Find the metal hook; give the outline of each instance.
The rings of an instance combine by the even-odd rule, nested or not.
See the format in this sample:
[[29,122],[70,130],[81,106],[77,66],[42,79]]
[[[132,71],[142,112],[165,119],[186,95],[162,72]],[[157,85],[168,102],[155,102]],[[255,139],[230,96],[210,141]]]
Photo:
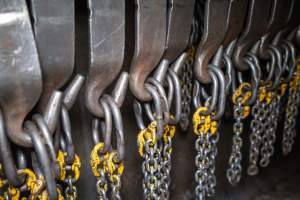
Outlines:
[[298,27],[299,22],[298,20],[300,16],[298,9],[300,5],[300,2],[296,0],[291,0],[287,2],[290,3],[290,9],[289,13],[287,13],[285,17],[286,21],[285,24],[286,24],[282,30],[280,30],[274,38],[272,42],[273,45],[276,46],[280,45],[281,41],[282,43],[283,38],[292,36],[292,38],[294,38],[293,34],[294,30]]
[[[104,141],[104,151],[111,151],[112,147],[111,146],[112,124],[112,114],[115,115],[120,115],[117,113],[113,113],[118,111],[110,111],[117,108],[111,108],[117,106],[118,110],[120,108],[124,100],[126,94],[128,83],[128,74],[127,72],[123,72],[120,76],[111,95],[103,94],[103,98],[102,96],[99,101],[101,106],[104,113],[104,117],[102,118],[105,120],[101,120],[101,124],[102,134]],[[92,130],[93,140],[95,144],[100,143],[99,134],[100,119],[94,117],[93,121]],[[120,124],[117,124],[121,118],[121,116],[115,116],[115,121],[116,129],[120,129]],[[121,132],[117,132],[121,134],[123,133]],[[111,100],[106,100],[108,99],[113,99]],[[114,104],[115,105],[110,105],[110,104]],[[121,153],[122,149],[120,149]],[[114,102],[109,102],[112,101]],[[118,131],[120,130],[115,130]]]
[[237,38],[241,31],[242,31],[245,19],[247,15],[247,11],[249,2],[249,0],[239,0],[237,1],[230,1],[229,10],[227,18],[227,22],[226,24],[227,26],[226,31],[227,29],[226,34],[223,43],[222,43],[224,47],[227,47],[231,42]]
[[[30,137],[23,128],[23,124],[28,114],[37,102],[42,90],[41,70],[39,65],[37,53],[26,5],[24,1],[14,0],[1,6],[1,14],[11,16],[11,20],[0,24],[6,28],[2,28],[0,40],[1,49],[0,56],[2,61],[0,67],[2,72],[0,76],[0,80],[3,80],[1,85],[0,92],[1,104],[7,125],[7,133],[10,139],[15,143],[22,146],[31,147],[32,143]],[[50,131],[54,131],[58,116],[62,94],[55,91],[49,101],[48,105],[43,114],[45,121],[48,126]],[[11,32],[19,33],[23,34],[11,34]],[[8,45],[7,41],[11,41]]]
[[268,49],[271,42],[274,37],[278,32],[281,29],[287,24],[289,16],[289,14],[293,0],[274,0],[272,4],[270,15],[268,23],[266,27],[266,31],[264,35],[261,39],[261,41],[259,51],[259,55],[261,59],[269,59],[270,54],[268,53]]
[[74,68],[75,46],[75,4],[73,0],[59,1],[37,0],[30,0],[32,16],[32,23],[42,71],[43,79],[43,88],[41,97],[38,104],[38,111],[43,111],[43,110],[54,90],[58,90],[65,85],[71,76]]
[[130,77],[129,84],[131,91],[136,98],[140,101],[147,101],[151,100],[151,96],[145,86],[145,82],[149,75],[154,69],[157,65],[163,55],[164,51],[166,36],[166,20],[167,2],[159,0],[150,1],[136,0],[135,3],[135,39],[136,37],[135,45],[134,54],[131,65],[130,72]]
[[184,50],[187,46],[193,20],[193,13],[195,0],[184,0],[186,1],[178,0],[168,0],[167,23],[167,29],[166,34],[167,32],[165,47],[165,53],[164,58],[168,60],[169,62],[173,62]]
[[248,69],[248,65],[244,62],[244,58],[252,45],[258,40],[259,40],[264,33],[265,31],[265,27],[267,26],[269,17],[269,11],[271,7],[272,3],[272,0],[263,0],[265,1],[257,0],[250,0],[249,3],[248,15],[245,23],[245,27],[242,32],[236,45],[236,47],[235,51],[233,55],[233,62],[236,68],[237,67],[240,71]]
[[89,19],[89,40],[90,45],[89,49],[90,57],[89,72],[86,84],[85,99],[86,106],[90,113],[99,118],[103,117],[104,114],[99,101],[104,91],[118,75],[123,65],[125,42],[125,2],[122,0],[89,0],[88,5],[90,14]]
[[227,30],[227,19],[229,6],[231,1],[223,0],[214,1],[212,0],[206,0],[205,3],[205,9],[204,30],[202,36],[201,42],[198,46],[195,58],[195,65],[194,69],[196,78],[203,83],[210,83],[211,81],[208,68],[209,63],[223,41]]

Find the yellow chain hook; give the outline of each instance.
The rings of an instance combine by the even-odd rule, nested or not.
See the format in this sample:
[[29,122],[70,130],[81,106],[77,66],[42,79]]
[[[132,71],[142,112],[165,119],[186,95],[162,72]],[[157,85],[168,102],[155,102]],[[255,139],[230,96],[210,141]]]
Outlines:
[[[90,163],[91,169],[95,177],[100,177],[99,169],[102,168],[104,168],[104,161],[107,160],[108,156],[108,153],[103,153],[104,151],[104,143],[99,143],[95,145],[91,153],[90,158]],[[100,156],[99,154],[104,154]]]
[[114,161],[117,159],[115,159],[117,155],[117,153],[118,152],[114,151],[110,153],[109,153],[108,157],[106,161],[104,161],[105,171],[106,172],[110,175],[116,174],[121,175],[123,174],[124,168],[124,164],[122,160],[122,162],[118,162]]
[[211,119],[211,115],[203,115],[202,113],[206,112],[208,109],[205,107],[199,107],[196,111],[193,116],[194,132],[197,135],[205,134],[209,133],[213,135],[216,134],[217,130],[217,121],[215,121]]
[[32,199],[34,199],[38,196],[45,185],[45,181],[43,176],[37,177],[36,176],[34,172],[30,169],[27,168],[25,169],[18,170],[18,174],[23,175],[21,174],[26,175],[26,185],[29,191],[32,196]]
[[59,150],[58,153],[57,158],[58,166],[59,164],[60,175],[59,179],[62,181],[65,180],[66,176],[66,170],[65,157],[63,152]]
[[149,141],[150,145],[155,145],[156,143],[156,128],[157,124],[156,121],[154,121],[150,123],[149,126],[139,132],[137,139],[138,149],[140,156],[142,157],[144,153],[144,147],[147,141],[148,143]]

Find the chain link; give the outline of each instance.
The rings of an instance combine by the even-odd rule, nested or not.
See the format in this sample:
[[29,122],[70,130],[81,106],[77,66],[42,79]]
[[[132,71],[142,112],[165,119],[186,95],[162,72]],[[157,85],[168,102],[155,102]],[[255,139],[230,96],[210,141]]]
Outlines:
[[266,106],[267,105],[263,102],[258,101],[260,100],[256,100],[251,112],[252,112],[253,119],[251,120],[250,129],[251,127],[250,142],[250,146],[249,153],[250,151],[249,160],[250,164],[248,168],[247,173],[250,175],[257,175],[259,171],[257,164],[258,161],[259,151],[261,143],[261,139],[264,127],[263,127],[265,115],[264,114],[264,110]]
[[218,126],[217,122],[212,120],[210,115],[202,115],[202,112],[208,111],[206,107],[200,107],[194,114],[193,119],[194,127],[194,131],[197,136],[197,141],[196,139],[195,147],[197,154],[195,160],[196,169],[195,176],[195,180],[197,185],[195,189],[196,199],[200,200],[209,198],[213,196],[215,192],[216,181],[215,172],[215,162],[217,154],[217,144],[219,137],[217,130]]
[[120,174],[116,174],[114,175],[110,178],[111,186],[111,199],[114,200],[121,200],[120,190],[121,188],[121,176]]
[[230,184],[234,185],[238,184],[241,178],[242,174],[242,168],[241,164],[242,158],[242,154],[241,150],[243,142],[241,136],[241,135],[243,131],[243,125],[242,121],[244,117],[244,109],[241,102],[238,102],[237,105],[234,105],[234,116],[235,122],[233,126],[233,133],[234,131],[232,150],[229,161],[229,168],[227,171],[227,178]]
[[98,196],[98,200],[107,200],[107,196],[108,186],[107,181],[104,170],[103,169],[99,169],[99,177],[97,177],[97,182],[96,184]]
[[274,146],[276,139],[276,133],[278,122],[279,113],[280,107],[280,102],[281,96],[277,94],[276,94],[269,105],[267,105],[267,111],[266,116],[268,116],[266,120],[265,128],[265,133],[262,137],[262,145],[260,153],[261,153],[261,158],[260,163],[259,163],[261,167],[266,167],[268,166],[270,161],[270,157],[274,154]]
[[284,124],[284,128],[282,144],[282,151],[284,155],[288,155],[292,150],[293,145],[294,143],[294,139],[296,135],[295,127],[296,125],[296,117],[298,113],[298,109],[300,98],[299,89],[296,91],[293,90],[293,88],[290,88],[289,91],[289,95],[287,104],[286,109],[285,119]]
[[157,143],[153,143],[149,141],[146,141],[145,146],[145,151],[143,155],[142,171],[144,176],[143,180],[144,196],[146,200],[158,199],[158,176],[157,178],[160,166],[159,168],[160,153],[158,150]]

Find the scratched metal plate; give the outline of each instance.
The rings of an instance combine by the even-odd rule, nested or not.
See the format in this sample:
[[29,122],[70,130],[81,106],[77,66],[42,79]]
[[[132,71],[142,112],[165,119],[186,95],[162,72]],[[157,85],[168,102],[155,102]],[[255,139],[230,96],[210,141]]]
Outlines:
[[[0,3],[0,103],[3,110],[7,125],[8,135],[14,142],[19,143],[19,139],[12,136],[21,132],[23,120],[37,102],[40,96],[42,88],[42,82],[41,71],[38,59],[37,51],[35,45],[29,17],[26,4],[24,0],[1,0]],[[19,138],[25,135],[18,135]],[[27,91],[25,94],[22,92]]]
[[33,21],[33,27],[42,70],[43,76],[43,95],[39,106],[42,107],[48,102],[50,96],[54,90],[59,89],[68,81],[73,72],[74,65],[75,43],[75,23],[74,0],[31,0],[31,9]]

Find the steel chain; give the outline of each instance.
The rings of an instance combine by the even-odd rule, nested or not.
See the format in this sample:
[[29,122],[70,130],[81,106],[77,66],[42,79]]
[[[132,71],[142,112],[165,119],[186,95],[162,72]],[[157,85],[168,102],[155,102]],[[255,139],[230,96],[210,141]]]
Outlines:
[[121,200],[120,190],[121,188],[121,175],[119,174],[114,175],[111,179],[111,199],[114,200]]
[[284,155],[288,155],[292,150],[293,145],[294,143],[294,139],[296,135],[295,127],[296,125],[296,117],[298,113],[298,108],[300,99],[299,88],[298,91],[296,91],[292,88],[290,88],[289,91],[289,95],[287,104],[286,108],[286,112],[284,124],[284,128],[282,144],[282,151]]
[[241,136],[241,135],[243,131],[243,125],[242,121],[244,117],[244,109],[241,103],[242,102],[237,102],[237,105],[234,105],[234,116],[235,122],[233,126],[233,133],[234,131],[232,150],[229,161],[229,168],[227,171],[227,178],[230,184],[234,185],[238,184],[241,178],[242,174],[242,168],[241,164],[242,158],[242,154],[241,150],[243,142]]
[[152,142],[146,141],[145,146],[145,151],[143,157],[142,170],[144,178],[143,178],[144,198],[148,200],[157,199],[158,197],[158,183],[157,172],[158,174],[159,167],[158,163],[160,158],[160,154],[156,143],[153,144]]
[[270,161],[270,157],[274,154],[274,146],[276,139],[276,132],[278,123],[278,119],[280,106],[279,101],[280,103],[281,96],[277,94],[275,94],[271,102],[267,107],[268,113],[267,111],[266,116],[268,116],[266,120],[267,120],[265,128],[265,133],[262,137],[262,145],[263,143],[261,150],[261,158],[260,163],[259,163],[261,167],[266,167],[268,166]]
[[103,169],[99,169],[99,173],[100,175],[101,176],[97,177],[97,182],[96,184],[98,196],[98,200],[107,200],[107,197],[108,185],[105,173]]
[[253,118],[250,125],[251,130],[250,139],[250,146],[249,153],[250,151],[249,160],[250,163],[247,172],[250,175],[257,175],[259,171],[257,164],[258,160],[259,153],[259,149],[261,144],[261,137],[263,130],[264,111],[263,111],[265,107],[265,103],[261,102],[257,99],[256,101],[252,108],[251,113],[253,117]]
[[161,183],[160,188],[162,188],[160,199],[165,199],[165,200],[169,199],[169,188],[171,181],[170,175],[171,169],[171,160],[172,142],[172,137],[170,136],[167,137],[167,142],[164,144],[162,154],[162,165],[161,169],[162,179]]
[[200,200],[209,198],[213,196],[215,192],[216,181],[215,172],[215,161],[217,154],[217,144],[219,136],[217,131],[218,125],[216,121],[211,120],[210,115],[206,116],[200,114],[208,109],[205,107],[200,107],[194,114],[193,119],[194,127],[194,131],[197,136],[197,141],[196,139],[195,147],[197,154],[195,160],[196,169],[195,176],[195,180],[197,185],[195,191],[196,199]]

